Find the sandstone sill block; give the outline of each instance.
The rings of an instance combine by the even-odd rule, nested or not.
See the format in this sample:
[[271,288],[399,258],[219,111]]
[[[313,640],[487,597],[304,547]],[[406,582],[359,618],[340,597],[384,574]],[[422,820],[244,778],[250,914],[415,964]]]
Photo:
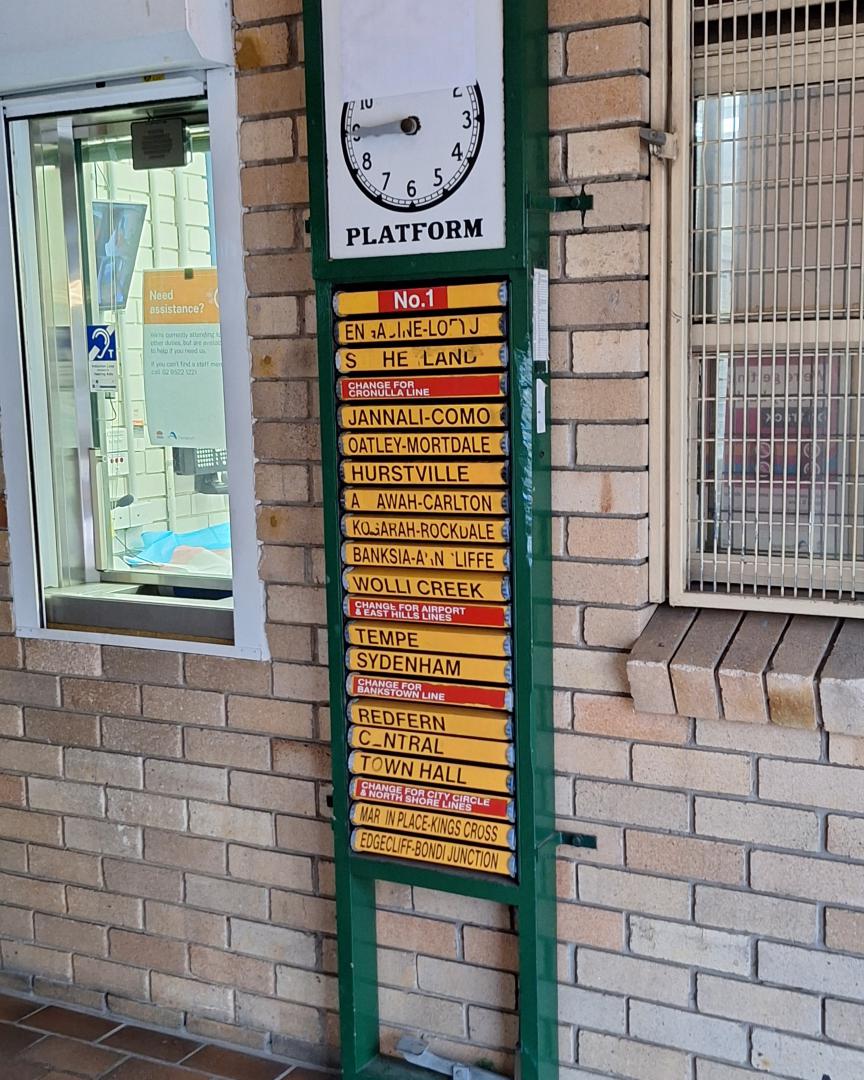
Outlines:
[[704,720],[718,720],[723,718],[716,669],[732,638],[741,619],[740,612],[717,609],[704,609],[699,612],[670,666],[672,682],[679,714]]
[[859,736],[864,735],[864,622],[850,619],[844,622],[829,654],[821,674],[820,696],[824,726],[829,731]]
[[696,615],[695,609],[675,608],[664,605],[658,608],[631,651],[627,664],[627,672],[636,711],[660,714],[676,714],[676,707],[669,670],[669,666]]
[[772,722],[781,726],[808,729],[818,729],[820,721],[817,676],[838,626],[838,619],[798,615],[792,618],[767,672],[766,681]]
[[719,678],[725,719],[732,721],[754,724],[769,723],[768,701],[765,684],[765,673],[787,625],[788,617],[782,614],[750,612],[743,619],[719,668]]

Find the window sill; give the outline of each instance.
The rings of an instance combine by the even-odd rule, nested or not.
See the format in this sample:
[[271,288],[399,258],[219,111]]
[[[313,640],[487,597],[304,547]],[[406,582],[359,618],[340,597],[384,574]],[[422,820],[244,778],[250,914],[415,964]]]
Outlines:
[[864,621],[813,616],[660,606],[631,650],[626,667],[636,711],[697,718],[815,730],[821,727],[833,732],[864,736]]

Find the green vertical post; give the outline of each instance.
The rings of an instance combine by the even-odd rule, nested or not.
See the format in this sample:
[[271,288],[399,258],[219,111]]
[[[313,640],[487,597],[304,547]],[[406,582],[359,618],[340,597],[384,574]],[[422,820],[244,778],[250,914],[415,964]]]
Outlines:
[[[333,798],[342,1072],[346,1080],[422,1080],[426,1071],[380,1057],[375,902],[375,882],[390,881],[503,903],[515,909],[519,941],[519,1080],[553,1080],[557,1072],[557,1010],[556,893],[552,727],[550,508],[550,450],[548,424],[538,432],[536,408],[539,382],[548,406],[548,365],[537,365],[532,352],[533,270],[548,267],[548,212],[538,209],[548,195],[547,0],[504,0],[507,242],[503,250],[332,261],[328,255],[321,7],[328,0],[304,0],[312,249],[317,305],[334,794]],[[351,852],[345,704],[345,642],[341,590],[340,525],[332,299],[335,286],[383,287],[434,280],[463,281],[500,277],[510,282],[511,476],[513,581],[518,879],[514,882],[359,855]]]

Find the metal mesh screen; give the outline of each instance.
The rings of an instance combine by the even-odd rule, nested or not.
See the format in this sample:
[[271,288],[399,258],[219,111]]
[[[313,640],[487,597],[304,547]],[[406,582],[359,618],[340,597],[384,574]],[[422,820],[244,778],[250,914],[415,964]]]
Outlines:
[[795,3],[790,0],[691,4],[693,122],[690,367],[688,386],[688,503],[690,588],[699,591],[856,599],[864,587],[864,464],[861,460],[864,350],[864,81],[864,6],[854,2]]

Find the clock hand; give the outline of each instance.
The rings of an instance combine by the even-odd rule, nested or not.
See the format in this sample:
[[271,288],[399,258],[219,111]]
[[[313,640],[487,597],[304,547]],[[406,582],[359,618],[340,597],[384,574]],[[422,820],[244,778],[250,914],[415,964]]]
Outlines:
[[415,116],[409,116],[404,119],[367,127],[353,126],[352,133],[355,139],[393,134],[415,135],[420,130],[421,126],[419,118]]

